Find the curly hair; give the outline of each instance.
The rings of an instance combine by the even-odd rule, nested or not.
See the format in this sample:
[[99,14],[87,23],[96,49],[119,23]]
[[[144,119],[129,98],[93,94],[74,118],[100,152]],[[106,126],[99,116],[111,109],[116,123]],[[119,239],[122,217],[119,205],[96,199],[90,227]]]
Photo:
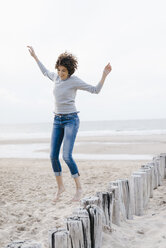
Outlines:
[[67,68],[69,75],[70,76],[74,73],[77,68],[78,64],[77,58],[73,55],[72,54],[65,51],[65,53],[60,54],[56,62],[55,67],[57,70],[59,66],[63,66]]

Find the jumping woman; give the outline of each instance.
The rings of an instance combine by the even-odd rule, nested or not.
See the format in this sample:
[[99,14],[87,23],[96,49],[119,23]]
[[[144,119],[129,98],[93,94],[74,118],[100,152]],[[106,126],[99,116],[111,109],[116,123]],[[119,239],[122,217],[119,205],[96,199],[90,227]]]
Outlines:
[[79,122],[78,112],[75,106],[75,99],[77,90],[82,90],[87,91],[94,94],[98,94],[100,91],[108,74],[110,73],[112,69],[110,63],[106,65],[103,71],[101,79],[97,85],[93,86],[86,83],[82,80],[73,74],[77,68],[78,63],[76,57],[71,54],[66,52],[59,55],[55,65],[55,69],[57,69],[57,73],[48,71],[45,67],[41,62],[36,55],[34,50],[32,46],[27,46],[31,55],[36,61],[42,73],[47,77],[54,82],[54,88],[53,92],[55,100],[55,107],[53,127],[51,139],[51,145],[50,158],[53,170],[56,178],[58,189],[54,202],[58,200],[60,196],[65,190],[62,178],[62,169],[59,158],[59,154],[61,145],[63,140],[63,159],[68,166],[71,174],[75,182],[76,188],[76,192],[72,200],[75,201],[79,201],[81,197],[82,193],[82,189],[80,181],[80,176],[78,168],[72,156],[72,153],[76,136],[78,131],[80,120]]

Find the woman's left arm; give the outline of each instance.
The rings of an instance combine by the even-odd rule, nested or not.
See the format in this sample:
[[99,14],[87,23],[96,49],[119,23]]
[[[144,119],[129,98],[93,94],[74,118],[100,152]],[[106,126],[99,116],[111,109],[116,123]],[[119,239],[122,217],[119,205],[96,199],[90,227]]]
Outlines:
[[75,86],[77,89],[87,91],[94,94],[98,94],[103,86],[105,80],[109,73],[111,72],[112,68],[109,62],[105,67],[103,71],[102,77],[98,84],[96,86],[92,86],[92,85],[86,83],[82,80],[77,77],[76,78],[76,84]]
[[104,82],[109,73],[111,72],[112,68],[109,62],[105,67],[103,72],[102,77],[100,81],[103,85],[104,83]]

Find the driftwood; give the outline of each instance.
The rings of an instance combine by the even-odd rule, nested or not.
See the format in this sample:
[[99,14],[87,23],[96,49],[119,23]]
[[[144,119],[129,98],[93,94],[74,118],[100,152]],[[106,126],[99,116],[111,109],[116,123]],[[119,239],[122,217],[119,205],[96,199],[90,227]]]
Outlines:
[[69,231],[63,228],[55,228],[51,230],[49,230],[49,248],[71,248],[71,242],[69,236]]
[[41,244],[36,242],[37,241],[28,240],[24,240],[22,241],[14,241],[7,245],[5,248],[42,248]]
[[119,188],[118,186],[114,186],[110,183],[109,182],[108,189],[107,188],[108,192],[111,192],[113,197],[112,196],[113,202],[112,217],[112,223],[117,225],[120,226],[120,207],[119,192]]

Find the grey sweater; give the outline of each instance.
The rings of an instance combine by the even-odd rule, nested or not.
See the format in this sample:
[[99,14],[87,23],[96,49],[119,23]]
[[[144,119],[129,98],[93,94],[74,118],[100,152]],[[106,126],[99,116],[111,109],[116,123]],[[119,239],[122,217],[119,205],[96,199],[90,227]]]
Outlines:
[[53,92],[55,99],[55,114],[66,114],[71,113],[78,112],[75,105],[75,99],[77,90],[82,90],[87,91],[91,93],[98,94],[102,88],[103,84],[100,82],[95,86],[90,85],[86,83],[76,76],[75,75],[71,75],[70,77],[65,80],[61,80],[61,78],[57,74],[46,69],[44,65],[38,60],[37,63],[40,69],[44,75],[54,82],[54,87]]

